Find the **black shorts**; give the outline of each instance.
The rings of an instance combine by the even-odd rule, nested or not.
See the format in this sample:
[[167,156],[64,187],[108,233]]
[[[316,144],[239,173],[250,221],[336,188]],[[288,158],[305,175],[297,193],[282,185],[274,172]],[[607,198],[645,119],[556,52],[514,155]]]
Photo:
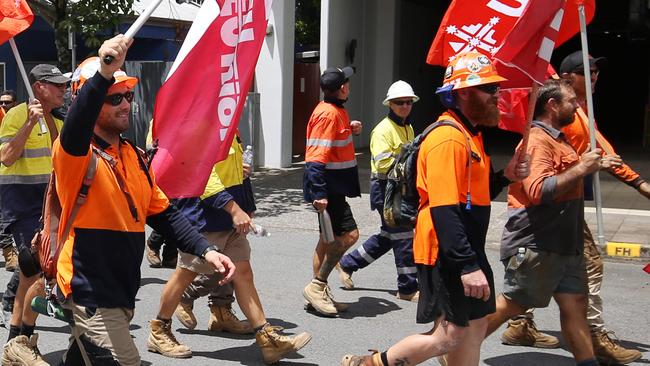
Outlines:
[[[340,236],[346,233],[357,229],[357,225],[352,213],[351,209],[344,195],[338,195],[329,194],[327,198],[328,202],[326,210],[330,217],[332,224],[333,231],[336,236]],[[319,228],[322,233],[322,228]]]
[[449,322],[459,326],[468,326],[468,321],[481,318],[496,311],[493,275],[489,266],[482,269],[487,278],[491,292],[490,297],[487,302],[482,300],[465,296],[459,272],[442,270],[438,264],[432,266],[417,264],[417,271],[420,294],[418,304],[416,321],[421,324],[434,322],[442,316]]

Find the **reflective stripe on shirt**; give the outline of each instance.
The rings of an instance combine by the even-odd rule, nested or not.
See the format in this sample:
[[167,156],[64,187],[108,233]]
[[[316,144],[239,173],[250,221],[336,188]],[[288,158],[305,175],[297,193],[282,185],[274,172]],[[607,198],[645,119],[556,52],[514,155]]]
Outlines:
[[337,170],[341,169],[345,169],[357,166],[357,162],[355,157],[355,159],[349,161],[337,162],[330,162],[326,164],[326,169]]

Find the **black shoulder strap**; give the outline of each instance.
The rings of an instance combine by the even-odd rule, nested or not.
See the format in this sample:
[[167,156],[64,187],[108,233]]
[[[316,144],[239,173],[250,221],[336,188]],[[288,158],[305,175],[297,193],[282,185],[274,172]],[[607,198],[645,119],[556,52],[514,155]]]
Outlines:
[[145,152],[143,151],[132,142],[131,141],[127,139],[122,139],[133,148],[138,158],[139,164],[142,170],[144,171],[149,183],[150,187],[153,187],[153,181],[150,175],[147,162],[145,160]]

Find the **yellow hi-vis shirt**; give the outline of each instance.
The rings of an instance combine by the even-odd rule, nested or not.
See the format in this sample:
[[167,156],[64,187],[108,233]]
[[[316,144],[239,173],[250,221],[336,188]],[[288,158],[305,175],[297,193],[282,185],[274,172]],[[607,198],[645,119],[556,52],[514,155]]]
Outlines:
[[234,137],[226,159],[217,163],[214,165],[203,194],[201,195],[201,199],[205,199],[225,190],[227,188],[233,187],[238,185],[242,185],[243,181],[243,153],[242,146]]
[[371,171],[374,176],[380,179],[385,179],[389,169],[392,165],[395,159],[399,153],[402,145],[414,139],[414,130],[410,124],[402,126],[392,121],[389,117],[385,117],[371,132],[370,146],[371,158]]
[[[37,124],[32,130],[26,142],[22,155],[10,166],[1,165],[0,170],[0,184],[33,184],[48,183],[50,175],[52,171],[52,143],[50,131],[42,134]],[[6,144],[12,139],[23,126],[27,120],[28,116],[28,108],[25,102],[11,109],[7,112],[0,127],[0,149],[3,149]],[[52,117],[54,121],[56,128],[60,132],[64,122],[56,118]]]

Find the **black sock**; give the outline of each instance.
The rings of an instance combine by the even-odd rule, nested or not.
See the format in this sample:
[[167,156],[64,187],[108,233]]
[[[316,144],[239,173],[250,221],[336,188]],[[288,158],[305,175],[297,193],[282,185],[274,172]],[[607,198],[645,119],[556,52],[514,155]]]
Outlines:
[[20,335],[21,329],[21,327],[19,326],[10,325],[9,332],[8,341]]
[[324,280],[318,277],[315,277],[315,279],[322,282],[327,284],[327,280]]
[[389,364],[387,356],[387,351],[380,353],[381,360],[384,366],[388,366]]
[[20,335],[28,336],[27,337],[27,338],[31,337],[34,332],[34,327],[36,327],[36,325],[28,325],[24,323],[20,327]]
[[256,327],[254,328],[254,332],[256,333],[260,331],[265,327],[268,325],[270,326],[271,325],[267,322],[262,325],[258,327]]
[[596,359],[591,359],[587,360],[584,360],[580,362],[577,363],[577,366],[597,366],[599,365]]
[[173,321],[170,319],[165,319],[161,318],[159,315],[155,318],[158,320],[166,324],[169,324]]

